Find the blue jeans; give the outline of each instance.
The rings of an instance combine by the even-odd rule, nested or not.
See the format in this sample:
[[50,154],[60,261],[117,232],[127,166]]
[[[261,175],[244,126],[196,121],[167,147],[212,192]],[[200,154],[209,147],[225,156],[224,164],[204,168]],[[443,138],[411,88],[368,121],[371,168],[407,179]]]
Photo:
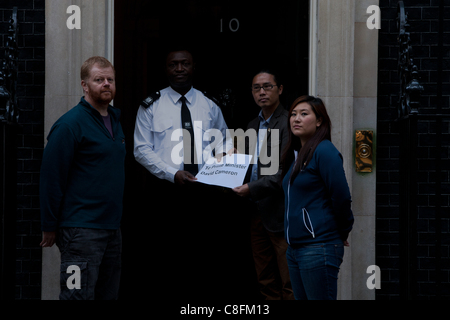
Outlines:
[[344,250],[344,246],[342,242],[337,243],[320,243],[312,245],[299,246],[293,247],[289,246],[286,254],[293,291],[296,300],[337,300],[337,284],[339,269],[343,260]]
[[[57,239],[57,245],[61,253],[61,287],[60,300],[117,300],[118,298],[121,270],[122,238],[120,230],[101,230],[77,228],[62,228],[58,230]],[[71,288],[70,283],[77,283],[77,279],[80,286],[79,288]],[[79,275],[74,274],[72,267],[76,267],[79,271]]]

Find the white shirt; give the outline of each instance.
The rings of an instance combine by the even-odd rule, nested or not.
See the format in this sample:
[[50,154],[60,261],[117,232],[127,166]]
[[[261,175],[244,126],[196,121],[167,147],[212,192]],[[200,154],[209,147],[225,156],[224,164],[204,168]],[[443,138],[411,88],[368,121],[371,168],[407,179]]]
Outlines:
[[[140,107],[137,115],[134,138],[134,155],[137,161],[158,178],[167,180],[174,183],[176,172],[184,170],[183,155],[181,112],[182,103],[179,98],[183,97],[170,87],[160,91],[161,97],[148,108]],[[208,159],[213,156],[212,150],[216,149],[216,154],[226,152],[234,147],[232,140],[227,140],[227,127],[220,108],[211,100],[204,96],[202,92],[192,88],[185,96],[187,100],[186,103],[191,113],[191,117],[194,124],[194,137],[199,169],[200,170]]]

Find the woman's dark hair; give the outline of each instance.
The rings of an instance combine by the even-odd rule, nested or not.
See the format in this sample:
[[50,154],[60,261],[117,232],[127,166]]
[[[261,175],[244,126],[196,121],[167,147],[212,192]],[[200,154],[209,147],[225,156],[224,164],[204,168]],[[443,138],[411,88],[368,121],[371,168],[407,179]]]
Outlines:
[[[327,140],[331,141],[331,121],[328,115],[325,105],[321,99],[309,95],[305,95],[296,99],[289,110],[288,124],[289,140],[281,158],[282,172],[282,179],[285,177],[295,159],[294,150],[298,152],[298,157],[293,169],[290,180],[291,184],[300,172],[305,168],[312,158],[316,148],[323,140]],[[291,129],[290,120],[293,110],[300,104],[305,102],[308,103],[316,116],[316,118],[321,120],[321,125],[317,129],[315,133],[303,147],[301,144],[300,138],[294,135]]]

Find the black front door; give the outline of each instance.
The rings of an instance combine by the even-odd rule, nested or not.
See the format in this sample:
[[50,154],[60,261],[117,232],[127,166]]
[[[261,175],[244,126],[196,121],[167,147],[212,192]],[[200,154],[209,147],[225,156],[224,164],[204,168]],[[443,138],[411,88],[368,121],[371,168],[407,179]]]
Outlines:
[[[115,65],[117,73],[117,95],[114,103],[122,112],[122,122],[127,144],[127,176],[124,215],[122,230],[124,235],[124,266],[122,296],[128,296],[137,287],[147,285],[136,283],[147,272],[151,273],[151,247],[163,245],[163,240],[151,236],[156,226],[151,226],[149,215],[164,214],[165,205],[152,198],[148,190],[154,181],[150,174],[135,161],[133,155],[133,138],[135,119],[140,102],[151,93],[167,87],[168,83],[164,73],[166,49],[178,43],[188,44],[194,52],[196,63],[195,87],[212,95],[221,100],[223,113],[229,127],[234,129],[245,128],[250,120],[257,116],[260,108],[254,103],[250,88],[253,77],[261,68],[277,69],[285,87],[281,100],[286,109],[299,96],[307,93],[308,69],[309,1],[263,0],[254,2],[197,0],[171,1],[115,0]],[[130,247],[134,248],[132,255],[126,252]],[[147,235],[139,234],[146,231]]]

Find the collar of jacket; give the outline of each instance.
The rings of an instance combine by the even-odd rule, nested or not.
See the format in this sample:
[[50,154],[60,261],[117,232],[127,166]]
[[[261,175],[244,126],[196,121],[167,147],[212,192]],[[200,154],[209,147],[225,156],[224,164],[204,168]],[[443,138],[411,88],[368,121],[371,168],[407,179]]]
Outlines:
[[[271,118],[269,125],[269,129],[275,129],[274,128],[279,121],[278,119],[281,115],[283,112],[284,108],[282,104],[280,103],[277,108],[272,115]],[[260,120],[259,115],[256,119],[258,120],[251,123],[254,125],[253,128],[254,129],[258,131],[259,130],[259,126]],[[269,134],[270,134],[270,130],[269,130]]]
[[[86,101],[84,96],[83,96],[80,101],[80,105],[83,107],[90,113],[99,119],[102,120],[101,114],[89,103]],[[120,116],[120,110],[110,105],[108,107],[108,112],[114,120],[118,120]]]
[[[272,119],[276,119],[280,117],[283,112],[284,108],[282,104],[280,103],[275,111],[272,116]],[[272,120],[271,121],[272,123]],[[274,123],[275,125],[275,122]]]

